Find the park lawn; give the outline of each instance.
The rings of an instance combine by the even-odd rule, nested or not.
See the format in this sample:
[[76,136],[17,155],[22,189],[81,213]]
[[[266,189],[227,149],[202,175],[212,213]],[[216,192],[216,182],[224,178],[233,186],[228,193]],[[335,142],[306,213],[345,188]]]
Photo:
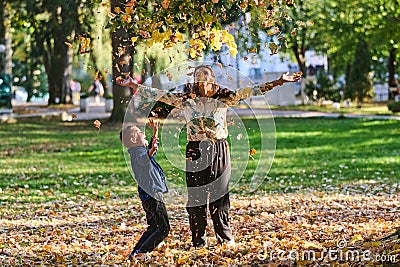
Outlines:
[[[348,114],[365,115],[397,115],[388,109],[387,103],[381,103],[378,102],[374,103],[363,103],[361,107],[357,107],[357,103],[353,103],[351,107],[343,107],[343,102],[340,109],[333,108],[332,104],[322,105],[315,104],[301,105],[281,106],[273,105],[263,105],[251,106],[254,108],[269,108],[272,110],[277,110],[300,111],[312,111],[330,113]],[[238,107],[243,108],[249,108],[244,104],[242,105],[238,105]]]
[[[263,160],[258,152],[262,150],[259,140],[259,131],[250,131],[257,128],[258,121],[251,119],[242,119],[248,130],[250,146],[256,150],[255,156],[249,158],[247,168],[238,186],[234,185],[232,191],[241,191],[239,186],[255,176],[264,180],[258,190],[262,192],[294,192],[311,189],[316,190],[373,190],[389,192],[399,189],[395,186],[400,175],[400,143],[397,139],[400,122],[395,120],[331,119],[314,118],[310,119],[296,119],[276,118],[276,149],[271,169],[262,170]],[[20,201],[39,201],[80,194],[96,197],[102,196],[107,192],[120,196],[131,197],[135,190],[132,177],[128,171],[118,135],[121,125],[103,123],[99,130],[89,122],[76,122],[66,123],[51,121],[27,121],[16,124],[0,124],[2,171],[0,175],[1,200],[13,199]],[[171,182],[184,185],[184,173],[170,164],[160,151],[157,157]],[[185,144],[185,134],[183,130],[179,138],[180,152],[184,154]],[[175,125],[166,125],[172,129]],[[229,142],[235,142],[234,136]],[[257,166],[260,170],[254,171]]]
[[[373,249],[374,253],[391,253],[400,259],[397,242],[376,241],[399,227],[399,176],[400,144],[397,139],[400,121],[390,120],[346,119],[326,119],[322,118],[302,119],[276,118],[276,150],[272,166],[266,165],[260,155],[264,148],[260,144],[256,121],[243,119],[249,133],[250,147],[255,149],[256,153],[248,158],[247,168],[242,179],[233,186],[231,219],[238,247],[233,250],[217,246],[210,227],[211,249],[196,251],[190,250],[190,234],[183,203],[168,204],[171,219],[172,231],[165,245],[153,254],[154,262],[159,265],[194,264],[239,264],[279,262],[278,258],[266,259],[266,244],[275,253],[281,247],[296,249],[300,252],[308,249],[335,248],[336,242],[343,239],[360,249]],[[0,196],[0,264],[5,265],[26,264],[121,265],[144,229],[145,221],[138,200],[133,180],[127,168],[118,135],[121,125],[105,123],[98,129],[90,122],[27,121],[14,124],[0,124],[1,151]],[[169,181],[184,187],[184,173],[169,163],[161,151],[157,156],[167,175]],[[242,189],[254,178],[264,181],[255,193],[249,193]],[[183,132],[179,135],[180,153],[184,151],[185,138]],[[164,125],[165,129],[174,129],[175,125]],[[305,264],[298,259],[297,264]],[[234,136],[228,141],[232,144]]]

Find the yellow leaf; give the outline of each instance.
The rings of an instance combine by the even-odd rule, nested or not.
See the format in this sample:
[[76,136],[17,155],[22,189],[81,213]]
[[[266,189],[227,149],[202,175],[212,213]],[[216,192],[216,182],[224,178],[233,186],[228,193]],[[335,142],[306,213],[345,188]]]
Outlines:
[[364,240],[360,234],[358,234],[354,236],[353,237],[350,242],[350,244],[353,244],[359,241],[363,241]]
[[128,14],[124,14],[126,15],[122,15],[121,18],[123,22],[130,23],[132,20],[131,16]]
[[105,192],[105,197],[108,198],[110,198],[110,192],[108,191]]
[[183,41],[183,35],[179,32],[178,31],[175,35],[176,37],[179,41]]
[[322,247],[322,246],[313,242],[305,241],[304,244],[304,249],[321,249]]
[[183,258],[178,258],[177,263],[177,264],[182,265],[186,263],[188,259],[187,257],[181,257]]
[[134,43],[137,41],[138,37],[131,37],[131,42]]
[[372,242],[371,246],[372,244],[372,247],[379,247],[381,244],[382,243],[378,241],[376,242]]
[[126,14],[129,15],[134,14],[134,10],[133,7],[126,7],[125,10]]
[[100,129],[101,123],[99,120],[95,120],[93,123],[93,124],[96,128]]

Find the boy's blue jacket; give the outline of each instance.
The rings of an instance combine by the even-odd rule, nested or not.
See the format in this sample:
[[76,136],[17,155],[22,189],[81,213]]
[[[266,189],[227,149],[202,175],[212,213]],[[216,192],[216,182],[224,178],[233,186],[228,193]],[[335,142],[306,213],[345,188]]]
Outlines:
[[130,155],[132,168],[133,171],[138,184],[139,194],[141,200],[144,201],[151,197],[154,197],[156,193],[164,193],[168,191],[165,179],[164,173],[160,165],[156,162],[155,158],[148,155],[148,149],[144,146],[139,146],[127,149]]

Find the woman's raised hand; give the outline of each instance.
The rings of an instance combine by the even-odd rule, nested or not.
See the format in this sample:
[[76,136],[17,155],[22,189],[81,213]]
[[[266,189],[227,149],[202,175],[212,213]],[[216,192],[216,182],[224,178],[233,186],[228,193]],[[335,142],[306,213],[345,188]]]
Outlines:
[[297,82],[301,80],[301,78],[302,72],[297,72],[293,74],[295,75],[289,75],[289,72],[288,72],[284,74],[280,77],[280,79],[283,83],[288,82]]
[[125,86],[130,87],[134,89],[136,89],[137,85],[137,84],[134,79],[130,76],[127,76],[129,77],[125,79],[121,77],[117,77],[116,79],[116,83],[121,86]]

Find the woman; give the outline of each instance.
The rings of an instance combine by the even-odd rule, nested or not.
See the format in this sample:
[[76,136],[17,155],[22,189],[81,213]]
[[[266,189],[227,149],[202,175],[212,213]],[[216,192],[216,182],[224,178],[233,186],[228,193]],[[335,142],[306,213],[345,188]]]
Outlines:
[[207,203],[210,212],[218,243],[234,244],[234,240],[229,222],[228,213],[230,206],[228,185],[231,173],[230,154],[227,140],[228,134],[226,114],[228,106],[236,105],[239,101],[256,95],[264,94],[275,87],[287,82],[296,82],[300,80],[300,75],[291,76],[284,74],[277,80],[267,83],[239,89],[235,92],[222,88],[216,84],[216,79],[212,68],[202,65],[194,69],[194,84],[189,87],[189,92],[183,95],[178,95],[153,88],[137,85],[131,77],[127,79],[118,78],[117,83],[123,86],[128,86],[135,90],[144,97],[155,99],[183,109],[186,121],[188,140],[186,148],[186,181],[188,189],[188,200],[186,209],[189,215],[189,222],[192,235],[192,245],[198,248],[206,246],[206,239],[205,232],[207,224]]

